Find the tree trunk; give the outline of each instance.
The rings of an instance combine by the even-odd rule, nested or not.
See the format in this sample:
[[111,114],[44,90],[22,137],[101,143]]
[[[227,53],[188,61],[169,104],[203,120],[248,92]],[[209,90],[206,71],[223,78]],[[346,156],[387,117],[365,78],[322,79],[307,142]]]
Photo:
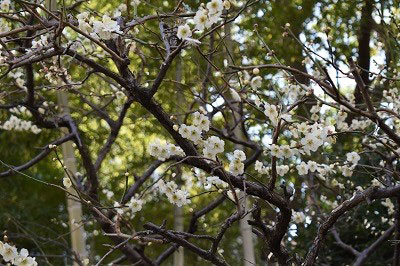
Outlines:
[[[75,200],[67,194],[67,207],[69,218],[69,222],[71,241],[71,245],[72,251],[76,253],[82,261],[87,257],[86,243],[85,238],[85,234],[83,225],[82,220],[82,206],[80,202]],[[74,176],[77,171],[76,160],[74,154],[74,149],[71,140],[62,144],[62,148],[63,162],[69,174],[73,172]],[[70,114],[68,103],[68,98],[66,93],[62,91],[57,92],[58,103],[61,113],[68,115]],[[46,7],[51,11],[57,11],[57,0],[46,0]],[[74,188],[71,187],[67,189],[70,194],[76,196],[78,195]],[[62,128],[63,134],[69,134],[68,129]],[[74,266],[80,265],[74,261]],[[66,173],[64,177],[68,177]]]
[[[252,229],[248,222],[250,219],[249,215],[247,215],[241,219],[239,223],[240,227],[240,232],[242,237],[243,257],[243,266],[250,266],[255,265],[255,261],[254,246],[252,234]],[[231,36],[231,27],[229,23],[225,27],[227,58],[229,64],[233,64],[231,57],[229,55],[233,56],[233,42]],[[243,124],[241,123],[234,128],[233,132],[235,137],[239,140],[247,140],[243,130]],[[245,194],[242,190],[238,195],[240,199],[239,203],[245,212],[246,210],[247,212],[249,203]],[[241,118],[240,109],[242,104],[239,103],[232,105],[235,110],[233,113],[233,121],[239,121]],[[242,145],[235,144],[235,149],[244,150]],[[231,97],[227,97],[228,101]]]
[[[181,82],[182,78],[182,59],[180,55],[178,55],[176,59],[176,75],[177,87],[176,85],[178,102],[179,103],[185,106],[185,100],[181,86],[178,84]],[[178,231],[183,232],[184,230],[184,223],[183,208],[181,207],[175,206],[174,209],[174,227],[175,231]],[[174,252],[173,263],[174,266],[184,266],[184,249],[183,247],[179,247],[177,251]],[[179,174],[176,176],[181,179],[182,173],[179,168],[178,170]],[[183,121],[178,121],[181,122]]]
[[[82,261],[89,255],[87,255],[85,235],[82,218],[82,206],[80,202],[76,200],[72,197],[67,194],[67,207],[69,218],[69,222],[71,241],[71,245],[72,251],[76,253]],[[76,159],[74,155],[74,149],[71,140],[62,144],[62,148],[63,162],[66,169],[69,173],[75,174],[77,172]],[[66,93],[62,91],[57,92],[58,103],[61,113],[66,115],[70,114],[68,103],[68,98]],[[46,0],[46,7],[51,11],[57,11],[57,0]],[[74,188],[71,187],[67,189],[71,195],[78,196],[78,195]],[[67,128],[62,128],[62,132],[64,135],[69,133]],[[74,262],[74,266],[80,265],[78,263]],[[68,178],[67,174],[64,176]]]
[[[69,193],[75,196],[74,198],[67,194],[67,208],[69,217],[69,221],[71,240],[71,246],[73,251],[78,255],[81,260],[87,258],[87,254],[85,240],[85,234],[82,219],[82,207],[80,202],[75,199],[74,200],[78,195],[73,186],[67,189]],[[76,171],[77,173],[76,159],[74,155],[74,149],[71,140],[62,144],[62,148],[63,162],[65,167],[69,174],[73,173],[75,175]],[[57,94],[58,100],[58,104],[63,114],[69,114],[68,101],[67,94],[59,90]],[[64,128],[62,130],[63,134],[69,134],[68,129]],[[79,265],[75,261],[73,266]],[[67,174],[64,176],[68,178]]]
[[[371,34],[373,26],[372,19],[373,21],[372,14],[374,6],[374,0],[365,0],[365,3],[362,9],[361,15],[359,35],[358,36],[358,64],[361,69],[363,69],[360,74],[365,84],[367,85],[370,83],[369,78],[369,74],[368,72],[370,68],[370,46]],[[355,104],[358,105],[362,103],[363,99],[361,93],[360,88],[356,87],[355,92]]]

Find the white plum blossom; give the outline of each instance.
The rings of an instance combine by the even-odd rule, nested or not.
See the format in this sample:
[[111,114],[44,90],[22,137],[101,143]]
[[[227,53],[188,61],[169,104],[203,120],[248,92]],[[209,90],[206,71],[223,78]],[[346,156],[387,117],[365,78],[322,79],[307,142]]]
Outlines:
[[211,188],[211,185],[221,186],[219,187],[227,188],[229,184],[223,181],[217,176],[209,176],[210,177],[207,177],[205,185],[204,183],[204,188],[207,189],[207,190]]
[[117,21],[114,20],[109,17],[110,16],[104,15],[102,20],[103,24],[103,31],[112,32],[117,32],[122,33],[118,24]]
[[207,190],[211,189],[212,185],[212,183],[207,182],[205,183],[204,184],[204,189]]
[[178,189],[178,187],[176,183],[172,181],[165,183],[165,181],[161,179],[157,182],[157,185],[158,189],[161,194],[165,194],[170,202],[171,203],[180,207],[182,206],[190,203],[190,201],[187,197],[189,196],[189,194],[186,190],[180,189]]
[[192,36],[192,32],[188,24],[184,24],[186,25],[180,25],[178,28],[177,32],[177,36],[179,39],[183,39],[184,40],[190,38]]
[[293,154],[292,148],[288,145],[284,145],[280,146],[279,156],[280,155],[286,158],[290,158]]
[[37,264],[37,263],[33,257],[29,257],[29,253],[27,249],[21,249],[18,257],[15,259],[14,264],[18,266],[36,266]]
[[2,243],[0,246],[0,254],[5,262],[11,262],[15,260],[18,256],[17,248],[14,246],[12,246],[7,243]]
[[281,166],[277,166],[276,169],[277,173],[279,176],[283,176],[288,173],[289,169],[289,166],[287,165],[279,165]]
[[187,200],[188,194],[186,191],[181,190],[177,190],[170,199],[171,203],[172,203],[180,207],[182,206],[190,203],[190,201],[188,198]]
[[222,14],[221,12],[217,13],[209,13],[208,15],[209,19],[206,25],[207,28],[211,27],[213,24],[217,23]]
[[218,153],[222,153],[224,150],[224,141],[220,139],[221,138],[215,136],[211,136],[205,141],[203,151],[203,155],[208,158],[214,160],[216,156]]
[[180,207],[189,203],[190,203],[190,200],[187,199],[188,194],[186,191],[180,190],[176,190],[176,191],[172,193],[168,193],[167,196],[171,203],[176,205],[179,207]]
[[35,125],[32,125],[30,129],[31,129],[32,133],[37,134],[39,134],[42,130]]
[[360,159],[360,157],[358,153],[356,152],[351,152],[346,154],[347,161],[354,165],[356,165]]
[[371,185],[379,187],[382,187],[383,189],[384,185],[377,179],[375,178],[371,181]]
[[169,158],[169,155],[167,147],[165,143],[161,142],[161,140],[157,139],[150,143],[149,148],[149,154],[154,157],[158,158],[159,160],[163,161]]
[[89,13],[87,12],[83,12],[77,15],[78,23],[78,28],[84,32],[85,33],[90,33],[92,32],[92,28],[90,24],[88,23],[88,19]]
[[[369,109],[356,104],[353,90],[343,87],[338,93],[326,75],[313,70],[317,65],[310,55],[303,63],[304,70],[314,75],[308,85],[299,84],[296,79],[303,72],[285,67],[274,57],[274,71],[264,76],[259,68],[270,68],[269,59],[273,53],[263,54],[252,51],[248,53],[243,49],[255,46],[260,42],[249,29],[252,24],[246,19],[263,15],[256,8],[246,12],[247,5],[240,2],[232,13],[228,10],[235,1],[223,0],[207,0],[194,10],[181,1],[173,10],[170,1],[162,1],[163,7],[150,5],[142,9],[143,14],[137,17],[137,6],[143,1],[133,0],[112,9],[106,6],[91,10],[95,5],[86,5],[82,8],[89,11],[77,14],[73,9],[66,13],[65,21],[70,23],[57,26],[60,20],[50,19],[43,25],[32,24],[21,28],[20,22],[28,13],[22,4],[15,7],[11,0],[0,0],[0,9],[4,14],[0,21],[0,31],[6,46],[0,56],[0,64],[5,68],[9,66],[0,99],[1,108],[6,110],[0,122],[0,133],[4,133],[6,143],[9,136],[40,133],[42,129],[59,131],[73,119],[78,130],[89,131],[100,127],[102,132],[108,132],[112,141],[120,129],[123,140],[118,141],[111,147],[107,136],[102,136],[87,149],[93,153],[101,149],[115,156],[126,153],[126,158],[112,158],[101,172],[118,178],[110,184],[120,192],[124,189],[118,177],[123,170],[127,179],[135,170],[125,170],[135,153],[127,155],[123,139],[133,139],[130,129],[143,134],[148,154],[158,161],[159,167],[145,171],[151,174],[140,189],[141,195],[136,194],[123,204],[111,190],[104,187],[102,197],[112,211],[103,211],[117,222],[121,215],[133,217],[143,209],[147,202],[161,199],[177,206],[190,205],[191,193],[196,203],[184,209],[187,214],[199,208],[218,193],[230,196],[248,188],[249,197],[263,197],[268,201],[261,215],[283,216],[293,210],[291,220],[297,224],[312,222],[317,224],[326,211],[362,191],[368,192],[370,185],[381,188],[378,195],[390,195],[381,191],[395,191],[397,184],[391,173],[400,167],[396,156],[400,148],[394,136],[399,134],[400,90],[391,80],[393,70],[377,63],[371,76],[371,92],[374,85],[384,84],[395,87],[383,93],[373,104],[379,109],[370,115]],[[0,241],[0,264],[29,266],[38,264],[28,251]],[[70,116],[63,113],[64,106],[49,102],[59,90],[74,94]],[[162,42],[152,30],[158,19],[169,21],[169,36],[180,40]],[[387,158],[376,165],[376,171],[361,171],[366,178],[351,178],[359,166],[361,153],[372,157],[365,169],[374,169],[376,158]],[[178,78],[174,77],[177,63],[168,53],[168,43],[176,49],[176,41],[181,45],[176,51],[183,61],[187,61]],[[230,65],[224,41],[227,36],[242,44],[235,52],[235,64]],[[340,71],[338,66],[325,59],[323,68],[336,69],[346,83],[357,77],[346,68]],[[153,114],[162,127],[150,128],[153,120],[145,121],[144,126],[132,122],[139,107],[141,117]],[[185,86],[185,109],[173,97],[175,79]],[[306,201],[311,186],[304,176],[315,178],[322,189],[315,189],[316,201]],[[59,141],[49,141],[35,161],[44,154],[60,152]],[[205,42],[201,50],[177,51],[200,41],[191,38],[198,33]],[[244,139],[235,139],[234,120],[243,123]],[[244,150],[231,149],[246,141],[258,144],[256,149],[246,148],[248,159]],[[294,233],[282,238],[282,244],[296,245],[298,235]],[[169,133],[180,146],[152,137],[157,133],[161,136]],[[75,185],[75,179],[66,177],[56,181],[68,189]],[[246,166],[263,177],[254,176],[249,182],[244,181]],[[397,209],[389,198],[382,202],[391,216]],[[279,229],[276,219],[267,219],[264,225],[273,231]],[[228,33],[225,23],[244,20],[247,26],[242,28],[233,24]],[[313,43],[305,43],[318,59],[318,46]],[[22,35],[30,26],[37,30],[30,38]],[[177,112],[190,116],[183,122],[175,117]],[[214,215],[203,213],[199,219],[200,223]],[[36,63],[32,71],[26,71],[23,67],[27,64]],[[340,136],[357,133],[355,141]],[[146,169],[148,156],[144,156],[140,169]],[[314,105],[304,113],[298,111],[310,103]],[[152,97],[160,84],[166,89]],[[103,158],[93,158],[98,169]],[[373,221],[369,212],[366,230]],[[204,227],[211,221],[214,227],[222,224],[209,219]],[[93,120],[95,110],[103,119]],[[76,135],[74,148],[81,148]],[[137,106],[128,110],[129,104],[134,101]],[[298,193],[289,199],[292,193],[295,186]],[[129,14],[130,6],[134,6],[134,15]],[[289,231],[297,226],[285,224]],[[100,182],[107,187],[108,177]],[[350,217],[343,214],[343,224]],[[185,239],[190,236],[174,232]],[[275,176],[269,180],[273,167]],[[290,25],[284,26],[285,36]],[[229,183],[237,188],[227,189]],[[253,170],[250,166],[257,157]],[[290,184],[297,176],[296,185]],[[374,233],[384,227],[377,226]],[[190,154],[187,158],[182,148]],[[393,217],[384,218],[388,223]],[[139,34],[139,28],[147,33]]]
[[117,212],[119,215],[123,215],[124,213],[124,206],[119,203],[120,202],[115,201],[113,207],[114,205],[114,208]]
[[293,221],[297,224],[304,223],[304,222],[306,218],[305,214],[302,212],[295,212],[297,211],[293,212]]
[[229,167],[229,171],[234,175],[242,175],[244,172],[244,164],[238,159],[234,159],[230,162]]
[[203,31],[206,27],[208,20],[207,11],[204,9],[199,9],[196,13],[194,17],[195,29],[201,31]]
[[194,121],[195,125],[187,126],[186,124],[182,124],[179,128],[179,132],[182,137],[190,140],[194,142],[195,143],[199,142],[201,140],[201,136],[202,130],[208,131],[209,129],[209,122],[208,118],[203,115],[200,116],[200,113],[199,115],[195,115]]
[[310,172],[315,172],[317,170],[318,166],[318,165],[315,161],[311,161],[311,160],[307,162],[308,166]]
[[210,122],[207,116],[199,112],[195,112],[193,116],[193,125],[197,127],[201,130],[206,132],[209,131],[210,126]]
[[343,176],[347,177],[351,177],[353,174],[354,166],[348,167],[350,166],[345,165],[341,167],[342,172]]
[[306,134],[304,138],[302,138],[300,142],[303,146],[304,147],[302,147],[305,152],[308,153],[311,151],[315,152],[323,143],[323,141],[319,138],[318,138],[316,133],[315,132],[311,132],[311,133]]
[[0,126],[1,129],[9,131],[11,130],[20,131],[30,131],[35,134],[37,134],[41,132],[43,130],[39,129],[36,125],[33,125],[31,121],[23,120],[17,117],[18,116],[11,115],[10,118],[1,125]]
[[234,175],[242,175],[244,172],[244,163],[242,162],[246,160],[246,156],[244,152],[240,150],[235,150],[233,156],[233,161],[232,159],[229,165],[229,171]]
[[307,131],[308,133],[308,125],[304,122],[297,124],[297,130],[302,133],[305,134]]
[[40,40],[33,40],[32,43],[32,47],[30,48],[35,49],[47,46],[48,44],[47,36],[45,35],[41,35],[40,38]]
[[241,150],[235,150],[233,154],[234,158],[239,160],[242,161],[246,160],[246,156],[244,152]]
[[342,189],[346,188],[343,186],[345,185],[337,181],[337,179],[333,179],[331,183],[333,186],[337,186]]
[[279,114],[276,106],[271,104],[266,104],[265,107],[264,113],[271,121],[273,126],[276,126],[278,123],[279,118]]
[[268,172],[268,168],[263,165],[263,163],[257,160],[255,163],[255,170],[260,174],[266,174]]
[[[38,265],[35,259],[35,258],[29,256],[29,253],[27,249],[21,249],[19,253],[16,247],[7,243],[4,243],[0,241],[0,260],[2,259],[6,262],[12,263],[13,265],[22,266],[36,266]],[[11,264],[6,264],[9,265]]]
[[169,155],[170,156],[184,156],[185,154],[183,150],[179,146],[169,143],[166,144]]
[[83,13],[79,13],[77,16],[78,21],[81,20],[88,20],[89,18],[89,13],[87,12],[81,12]]
[[299,175],[306,175],[308,173],[309,169],[309,168],[308,164],[303,161],[298,165],[296,167],[297,170]]
[[253,88],[251,89],[257,90],[255,89],[261,88],[262,84],[262,77],[260,76],[257,76],[253,77],[250,83],[250,86]]
[[143,200],[134,198],[133,196],[128,203],[127,202],[128,207],[132,213],[135,213],[141,210],[143,205]]
[[164,161],[172,156],[183,156],[184,154],[183,150],[179,147],[173,144],[168,143],[164,142],[159,139],[155,139],[154,141],[149,144],[149,154],[154,157],[161,161]]
[[93,20],[93,30],[91,34],[93,36],[104,40],[108,40],[113,38],[115,34],[121,34],[120,27],[117,22],[106,15],[103,15],[102,21]]
[[281,158],[283,155],[283,153],[280,146],[276,144],[272,144],[270,147],[270,151],[272,156],[274,156],[278,158]]
[[381,204],[387,208],[388,208],[388,214],[390,215],[394,213],[395,207],[391,200],[388,198],[386,198],[385,201],[381,202]]
[[106,196],[108,200],[112,200],[110,199],[114,196],[114,192],[110,190],[106,189],[103,189],[102,191]]
[[184,138],[188,139],[190,134],[189,128],[186,124],[182,124],[179,128],[179,131],[178,131],[180,135]]
[[221,13],[224,7],[223,4],[222,0],[210,0],[212,1],[208,2],[206,6],[209,12],[209,14],[217,14]]
[[63,179],[63,183],[64,187],[68,189],[69,188],[72,186],[72,183],[69,177],[64,177]]
[[201,138],[201,129],[198,127],[191,125],[193,126],[188,126],[189,133],[187,138],[195,143],[197,143]]

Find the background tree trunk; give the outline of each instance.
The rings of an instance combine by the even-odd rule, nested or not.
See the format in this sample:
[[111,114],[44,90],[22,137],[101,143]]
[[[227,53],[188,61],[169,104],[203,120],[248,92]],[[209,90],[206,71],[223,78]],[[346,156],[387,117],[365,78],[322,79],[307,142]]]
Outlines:
[[[243,265],[248,266],[255,265],[255,258],[252,228],[248,223],[250,219],[250,215],[246,215],[246,216],[239,220],[240,232],[242,237],[243,257]],[[229,64],[233,64],[231,56],[233,57],[233,42],[231,36],[231,24],[228,23],[224,26],[226,38],[225,41],[227,53],[227,58]],[[244,133],[243,123],[239,123],[239,125],[234,128],[233,133],[236,139],[245,141],[247,139]],[[239,195],[239,202],[244,211],[247,212],[249,203],[246,196],[246,192],[240,191]],[[233,104],[234,110],[233,115],[233,121],[240,121],[242,117],[240,111],[241,107],[241,103]],[[241,145],[235,144],[235,149],[244,150],[244,147]],[[231,99],[228,96],[227,99]]]
[[[72,251],[79,255],[80,259],[83,260],[88,256],[86,248],[85,232],[84,230],[82,218],[82,206],[80,202],[75,200],[67,194],[67,206],[71,240],[71,245]],[[77,173],[76,159],[74,153],[74,149],[71,140],[62,144],[62,148],[63,162],[68,172],[74,175]],[[66,115],[70,115],[70,112],[68,104],[68,98],[66,93],[62,91],[58,91],[57,94],[58,104],[60,108],[61,113]],[[57,11],[57,0],[46,0],[46,4],[47,8],[51,11]],[[69,187],[68,192],[73,195],[77,197],[77,193],[73,187]],[[68,129],[62,128],[63,134],[68,134]],[[74,266],[80,265],[74,261]],[[67,174],[64,176],[68,178]]]
[[[358,38],[358,59],[357,59],[359,67],[364,70],[360,72],[361,77],[366,85],[370,84],[369,79],[369,75],[368,71],[370,70],[370,59],[371,47],[370,49],[371,34],[373,27],[373,21],[372,14],[374,6],[374,0],[366,0],[362,9],[361,13],[361,17],[359,33]],[[355,104],[357,105],[362,104],[363,100],[361,93],[360,88],[357,86],[355,90]]]
[[[85,235],[82,218],[82,207],[80,202],[67,195],[67,207],[69,218],[69,223],[71,239],[71,246],[73,251],[78,254],[81,260],[87,258],[86,244]],[[62,148],[63,162],[66,167],[66,171],[71,175],[77,173],[76,159],[74,155],[74,149],[71,140],[62,144]],[[69,111],[67,94],[59,90],[57,94],[58,100],[58,104],[60,108],[62,113],[69,115]],[[69,193],[75,196],[79,196],[72,185],[71,187],[67,189]],[[63,134],[68,134],[68,129],[62,128]],[[73,266],[79,265],[75,261]],[[68,178],[67,174],[64,176]]]
[[[182,59],[179,54],[176,59],[176,78],[177,86],[176,84],[178,103],[184,105],[181,107],[185,107],[185,98],[181,87],[179,83],[181,82],[182,78]],[[177,231],[184,231],[184,226],[183,207],[174,206],[174,229]],[[176,266],[184,266],[184,249],[181,245],[178,250],[174,252],[173,265]],[[181,179],[182,175],[182,171],[178,168],[178,173],[177,178]],[[180,119],[178,118],[179,123],[181,123]],[[180,109],[178,112],[180,113]]]

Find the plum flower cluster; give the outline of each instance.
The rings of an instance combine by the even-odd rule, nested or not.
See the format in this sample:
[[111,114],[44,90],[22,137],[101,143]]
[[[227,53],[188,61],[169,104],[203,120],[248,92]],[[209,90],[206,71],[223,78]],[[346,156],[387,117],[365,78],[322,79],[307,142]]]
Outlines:
[[[202,31],[209,28],[214,24],[217,23],[222,14],[222,10],[230,8],[230,2],[226,0],[227,1],[217,0],[213,0],[208,2],[204,8],[204,5],[200,6],[193,19],[195,26],[195,30]],[[179,39],[191,41],[197,41],[190,38],[192,35],[192,31],[187,23],[178,27],[177,36]]]
[[242,175],[244,172],[244,165],[243,161],[247,160],[246,159],[246,156],[244,152],[240,150],[235,150],[233,154],[233,158],[230,162],[229,167],[229,171],[234,175]]
[[210,122],[207,116],[199,112],[195,112],[193,115],[193,121],[192,125],[189,126],[185,124],[183,124],[180,126],[178,131],[182,137],[190,140],[196,144],[198,144],[201,139],[201,135],[203,131],[205,132],[209,131]]
[[279,114],[278,110],[276,106],[271,104],[265,104],[265,108],[264,113],[270,120],[272,124],[272,125],[276,126],[278,124],[279,118]]
[[354,170],[356,165],[357,165],[360,158],[359,154],[355,152],[351,152],[346,154],[346,160],[348,163],[348,165],[343,165],[340,169],[342,172],[343,176],[347,177],[351,177],[353,174],[353,170]]
[[79,29],[85,33],[97,39],[108,40],[115,38],[117,34],[121,34],[122,32],[116,20],[114,20],[107,15],[103,15],[102,19],[101,21],[97,20],[92,17],[89,18],[89,12],[84,12],[77,15]]
[[216,159],[216,155],[220,153],[224,152],[224,145],[225,145],[224,141],[220,139],[221,138],[215,136],[211,136],[205,141],[203,151],[203,155],[207,158],[214,160]]
[[158,189],[161,194],[165,194],[170,202],[171,203],[180,207],[184,205],[189,204],[191,201],[187,198],[189,194],[187,190],[179,189],[177,184],[173,181],[165,182],[162,179],[157,182],[157,185]]
[[18,71],[16,72],[11,72],[7,75],[13,79],[17,87],[24,89],[26,92],[25,79],[23,78],[24,74],[22,71]]
[[225,143],[220,138],[215,136],[211,136],[203,141],[202,137],[202,133],[209,131],[210,126],[210,122],[208,118],[205,114],[196,111],[193,115],[193,120],[192,125],[183,124],[179,126],[175,125],[174,129],[177,130],[182,137],[189,140],[193,142],[200,147],[203,147],[203,156],[210,159],[214,160],[216,159],[216,155],[223,152]]
[[185,155],[183,150],[179,147],[173,144],[168,143],[164,142],[159,139],[155,139],[154,141],[149,144],[149,154],[154,157],[161,161],[164,161],[172,156],[183,156]]
[[304,95],[305,95],[306,91],[304,87],[303,88],[301,84],[289,84],[289,86],[284,86],[278,90],[280,91],[282,95],[286,95],[289,101],[289,102],[294,103],[300,97]]
[[[255,170],[260,174],[265,174],[269,172],[271,170],[270,167],[267,167],[263,165],[263,163],[257,160],[255,164]],[[287,174],[288,173],[290,169],[289,165],[280,165],[276,167],[276,171],[279,176],[283,176]]]
[[214,185],[218,187],[227,188],[228,186],[228,184],[220,179],[218,176],[210,176],[206,178],[206,182],[204,183],[204,187],[207,191],[208,190]]
[[41,38],[37,40],[33,40],[32,43],[32,47],[30,48],[35,49],[36,49],[44,47],[48,45],[49,44],[48,39],[49,38],[45,35],[41,35],[40,37]]
[[1,125],[0,126],[1,129],[8,131],[14,130],[17,131],[30,131],[35,134],[39,134],[42,130],[35,125],[30,121],[26,120],[23,120],[11,114],[10,118]]
[[135,194],[135,197],[133,197],[127,202],[125,206],[121,205],[118,201],[114,202],[114,207],[115,207],[118,214],[123,215],[131,216],[132,219],[138,211],[139,212],[141,210],[144,203],[145,202],[141,199],[138,199]]
[[194,171],[195,175],[198,180],[197,185],[199,188],[204,187],[204,189],[209,190],[214,185],[220,189],[224,189],[228,187],[228,183],[227,183],[222,180],[217,176],[207,176],[207,174],[201,170],[197,168],[195,168]]
[[301,132],[305,135],[304,136],[300,141],[300,142],[302,146],[302,151],[299,152],[305,151],[303,152],[308,155],[309,155],[311,151],[316,152],[318,148],[322,146],[325,142],[329,143],[333,143],[333,138],[328,135],[332,134],[334,131],[334,127],[332,126],[325,126],[321,124],[315,123],[312,125],[308,125],[306,131]]
[[255,170],[260,174],[264,174],[268,173],[269,169],[268,167],[264,166],[262,162],[257,160],[255,163]]
[[35,258],[29,256],[29,254],[28,250],[23,248],[18,252],[17,248],[14,246],[7,243],[4,243],[0,241],[0,254],[2,258],[5,262],[11,263],[12,265],[25,266],[37,266],[38,264],[35,259]]
[[[271,144],[269,148],[270,155],[283,160],[293,158],[301,159],[301,155],[311,155],[311,152],[315,152],[324,145],[333,144],[335,141],[334,132],[335,134],[335,126],[322,124],[316,122],[310,125],[304,122],[289,126],[289,136],[294,138],[287,144],[280,145],[278,144]],[[299,176],[304,176],[312,172],[322,180],[326,181],[326,175],[332,173],[336,173],[336,169],[340,171],[345,177],[352,177],[354,169],[360,159],[359,153],[355,152],[346,153],[346,160],[345,164],[340,166],[339,163],[336,163],[328,165],[310,160],[308,161],[304,161],[300,160],[294,167],[296,169]],[[263,103],[271,120],[276,120],[272,123],[277,123],[282,116],[278,115],[277,108],[274,106]],[[271,167],[264,166],[262,162],[256,160],[255,169],[259,174],[267,174],[271,169]],[[290,169],[289,165],[282,164],[275,167],[277,175],[282,176],[286,175]],[[336,179],[333,179],[330,184],[344,189],[344,185],[339,183]],[[320,111],[320,106],[316,106],[314,112],[317,113]]]
[[307,162],[307,163],[303,161],[298,165],[296,167],[297,170],[299,175],[307,175],[309,171],[312,172],[314,172],[318,170],[318,165],[315,161],[311,161],[311,160]]
[[[290,128],[290,132],[292,136],[299,139],[299,141],[292,140],[289,145],[283,145],[271,144],[270,149],[271,155],[280,158],[288,158],[294,155],[306,154],[309,155],[313,152],[315,152],[325,143],[334,143],[334,138],[330,135],[335,132],[335,128],[332,126],[326,126],[322,124],[315,123],[311,125],[307,125],[306,123],[301,123],[294,127]],[[302,134],[305,136],[301,138]]]

